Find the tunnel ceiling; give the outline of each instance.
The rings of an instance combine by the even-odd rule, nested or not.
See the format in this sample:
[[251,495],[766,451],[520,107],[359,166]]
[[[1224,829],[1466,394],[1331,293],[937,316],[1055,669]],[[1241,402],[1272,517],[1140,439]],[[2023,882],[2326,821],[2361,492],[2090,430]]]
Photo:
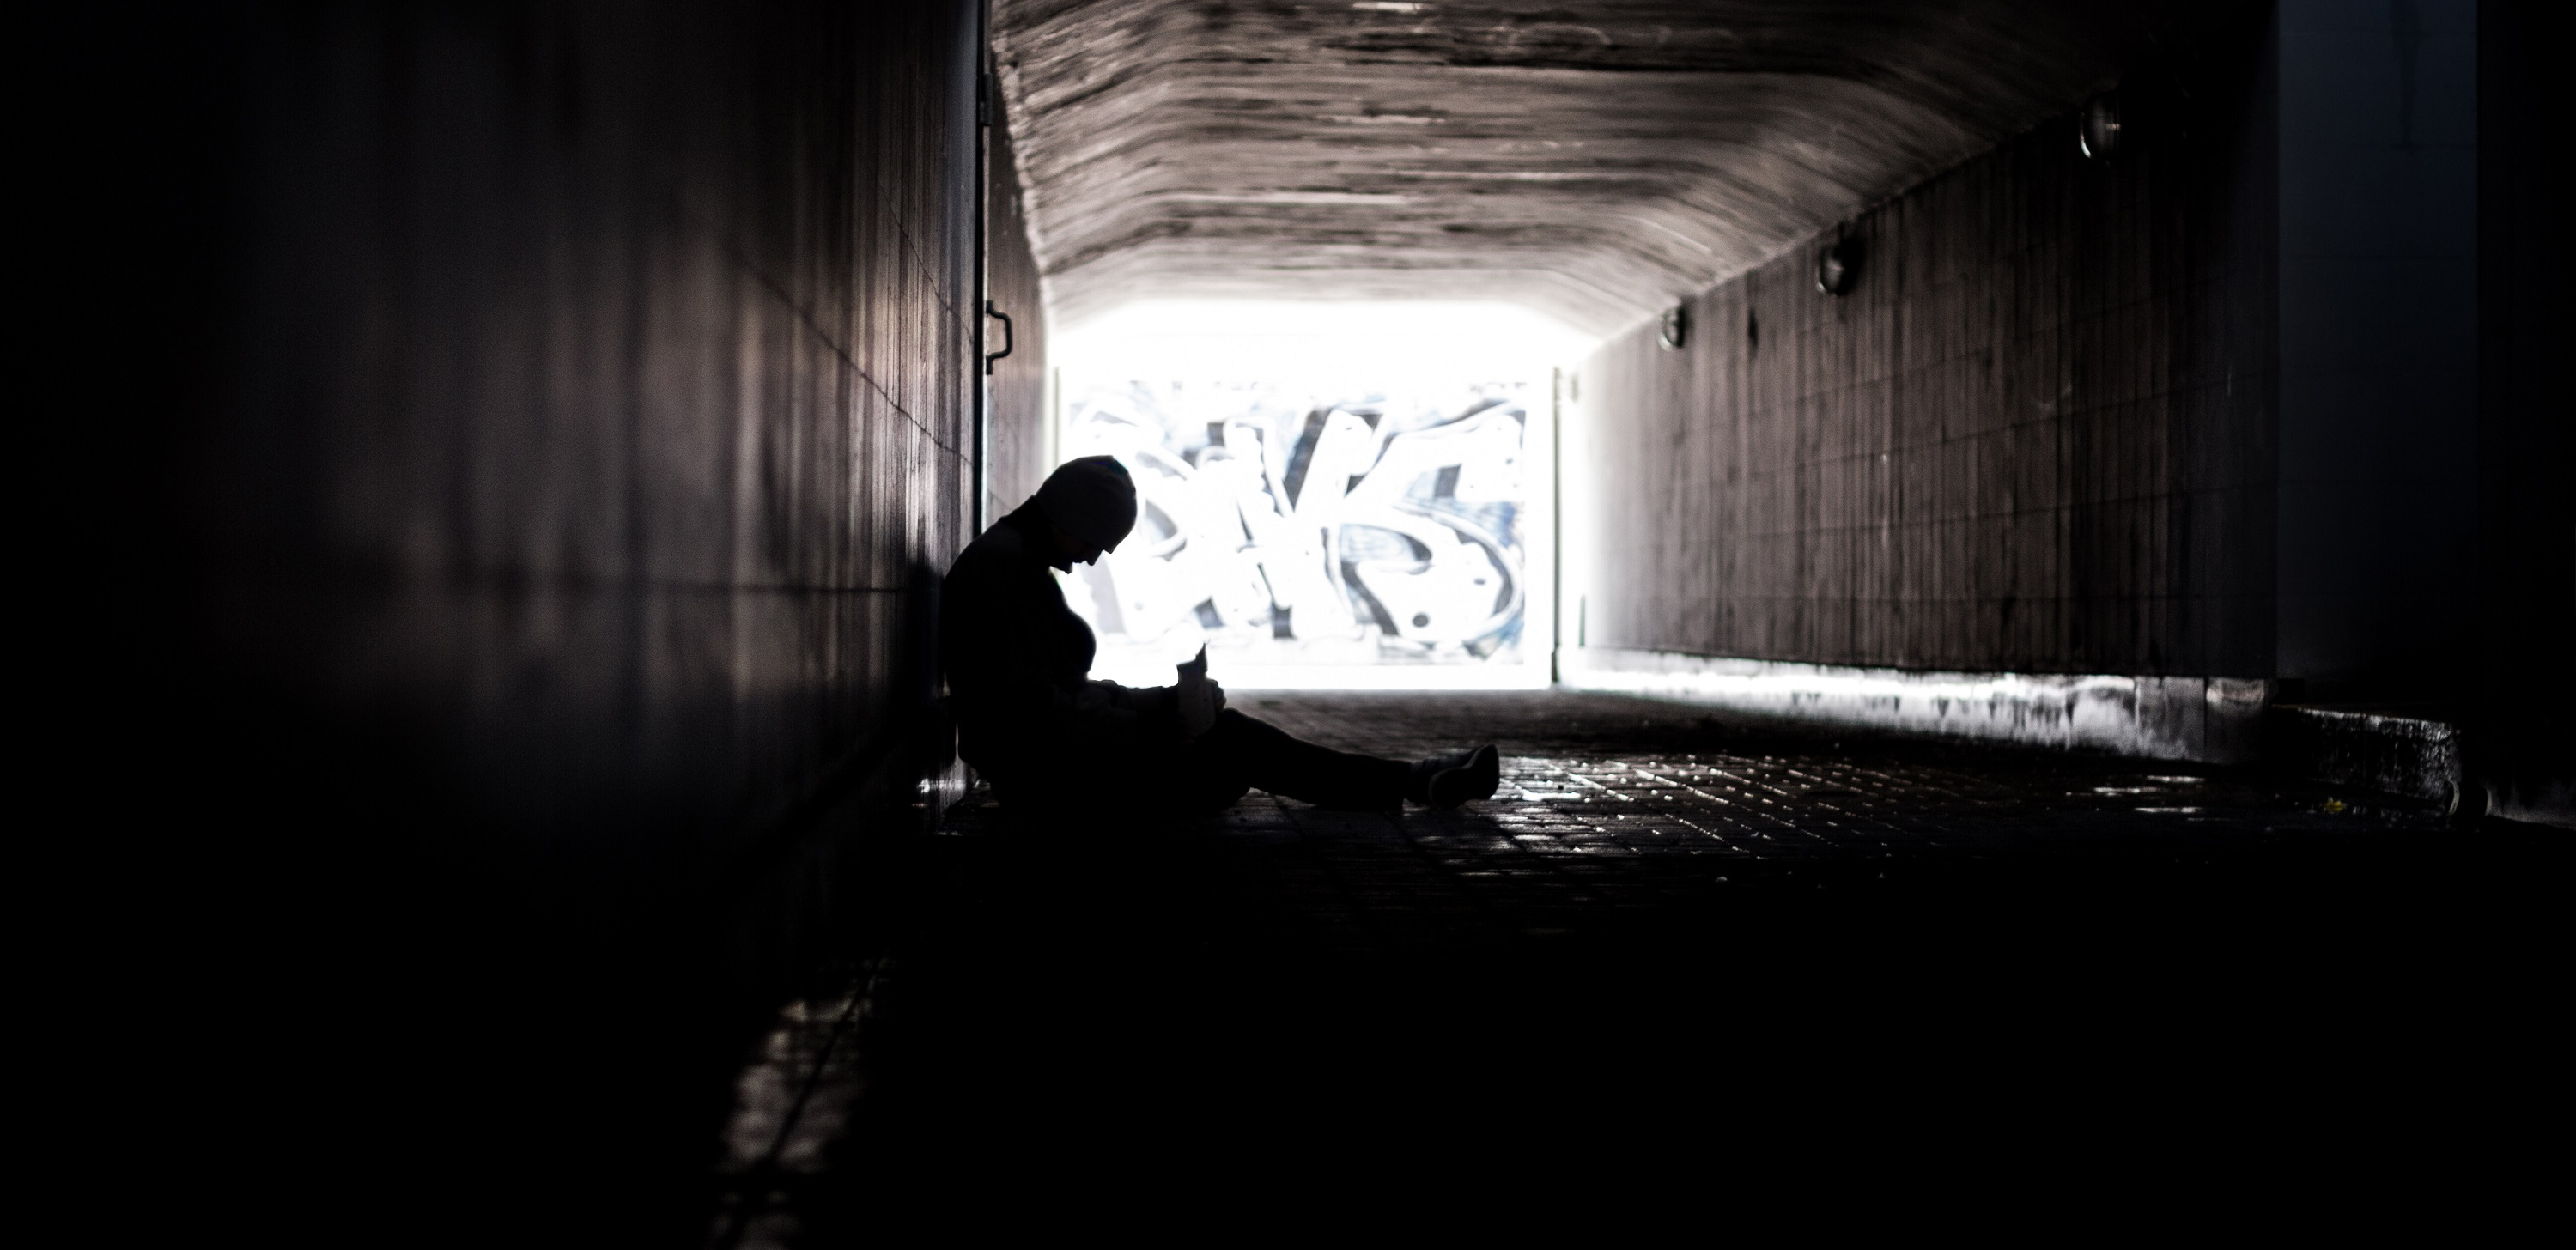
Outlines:
[[1989,3],[1576,0],[1570,3],[1229,2],[1225,0],[997,0],[993,42],[1034,232],[1057,314],[1076,318],[1148,296],[1501,299],[1532,305],[1599,334],[1629,324],[2102,89],[2150,36],[2143,6]]

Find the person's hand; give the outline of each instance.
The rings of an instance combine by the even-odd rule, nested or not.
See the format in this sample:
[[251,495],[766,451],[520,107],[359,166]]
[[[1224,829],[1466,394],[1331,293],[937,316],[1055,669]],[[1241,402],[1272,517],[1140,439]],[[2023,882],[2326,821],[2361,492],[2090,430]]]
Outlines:
[[1176,707],[1180,728],[1186,738],[1195,739],[1212,728],[1217,712],[1224,707],[1223,692],[1219,686],[1205,676],[1205,652],[1203,648],[1194,660],[1179,666],[1179,679],[1175,687]]
[[1222,707],[1222,696],[1215,683],[1202,678],[1195,680],[1184,679],[1176,686],[1177,708],[1180,727],[1185,737],[1195,739],[1213,727],[1217,711]]

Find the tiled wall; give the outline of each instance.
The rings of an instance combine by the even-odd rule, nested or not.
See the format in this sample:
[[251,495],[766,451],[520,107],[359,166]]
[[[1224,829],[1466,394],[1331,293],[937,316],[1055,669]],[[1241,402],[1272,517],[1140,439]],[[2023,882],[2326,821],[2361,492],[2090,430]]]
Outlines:
[[246,64],[232,317],[237,379],[201,429],[216,663],[270,693],[298,727],[382,724],[410,744],[394,771],[435,805],[570,854],[723,856],[860,754],[885,751],[924,692],[915,595],[963,543],[970,505],[974,164],[971,9],[959,5],[559,6],[516,18],[471,10],[353,11],[259,29]]
[[438,1182],[444,1168],[543,1168],[580,1240],[638,1242],[701,1222],[692,1172],[712,1148],[736,1041],[787,977],[840,950],[841,926],[883,914],[871,835],[903,832],[933,738],[935,580],[970,535],[976,386],[977,7],[952,0],[869,4],[661,2],[205,8],[169,18],[192,29],[122,79],[191,131],[162,200],[188,251],[148,294],[174,360],[162,403],[130,416],[167,471],[125,506],[163,520],[149,550],[181,553],[155,591],[139,661],[170,677],[148,704],[159,828],[243,828],[245,837],[176,839],[167,862],[193,865],[191,940],[224,968],[225,1038],[368,1036],[364,1048],[245,1045],[237,1075],[259,1124],[365,1104],[372,1176],[418,1175],[441,1196],[373,1205],[475,1223],[479,1186]]
[[1569,388],[1570,479],[1566,626],[1590,645],[1819,663],[1983,670],[2269,675],[2272,660],[2273,384],[2272,206],[2263,61],[2248,45],[2132,77],[2123,89],[2124,145],[2108,162],[2083,157],[2069,115],[1933,178],[1847,224],[1841,233],[1859,252],[1856,282],[1844,296],[1821,293],[1813,273],[1831,233],[1686,301],[1690,327],[1681,350],[1665,350],[1651,322],[1609,343],[1580,369]]

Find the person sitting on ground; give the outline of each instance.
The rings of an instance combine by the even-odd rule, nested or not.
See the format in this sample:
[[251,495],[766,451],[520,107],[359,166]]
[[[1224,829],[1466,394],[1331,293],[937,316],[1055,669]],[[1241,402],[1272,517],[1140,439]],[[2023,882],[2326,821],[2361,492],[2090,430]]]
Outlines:
[[960,754],[988,780],[1004,806],[1211,812],[1230,806],[1252,788],[1330,808],[1387,811],[1412,802],[1440,808],[1492,797],[1499,785],[1499,759],[1494,745],[1411,762],[1333,751],[1226,707],[1222,687],[1204,677],[1204,649],[1174,687],[1133,688],[1087,678],[1097,645],[1091,630],[1069,607],[1050,568],[1067,571],[1114,548],[1134,527],[1138,509],[1136,490],[1126,469],[1110,456],[1091,456],[1061,465],[1028,502],[990,527],[957,558],[943,586],[940,614],[941,659],[959,729]]

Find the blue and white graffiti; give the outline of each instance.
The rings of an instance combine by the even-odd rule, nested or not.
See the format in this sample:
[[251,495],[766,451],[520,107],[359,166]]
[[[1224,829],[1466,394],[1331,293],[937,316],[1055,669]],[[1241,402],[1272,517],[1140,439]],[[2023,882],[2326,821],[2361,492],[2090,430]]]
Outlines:
[[1093,386],[1066,397],[1064,455],[1114,454],[1134,473],[1143,504],[1137,534],[1088,574],[1093,614],[1102,631],[1145,642],[1188,628],[1270,653],[1275,660],[1471,663],[1515,660],[1526,606],[1523,473],[1527,418],[1520,385],[1477,386],[1434,398],[1380,395],[1331,401],[1260,385],[1125,383]]

